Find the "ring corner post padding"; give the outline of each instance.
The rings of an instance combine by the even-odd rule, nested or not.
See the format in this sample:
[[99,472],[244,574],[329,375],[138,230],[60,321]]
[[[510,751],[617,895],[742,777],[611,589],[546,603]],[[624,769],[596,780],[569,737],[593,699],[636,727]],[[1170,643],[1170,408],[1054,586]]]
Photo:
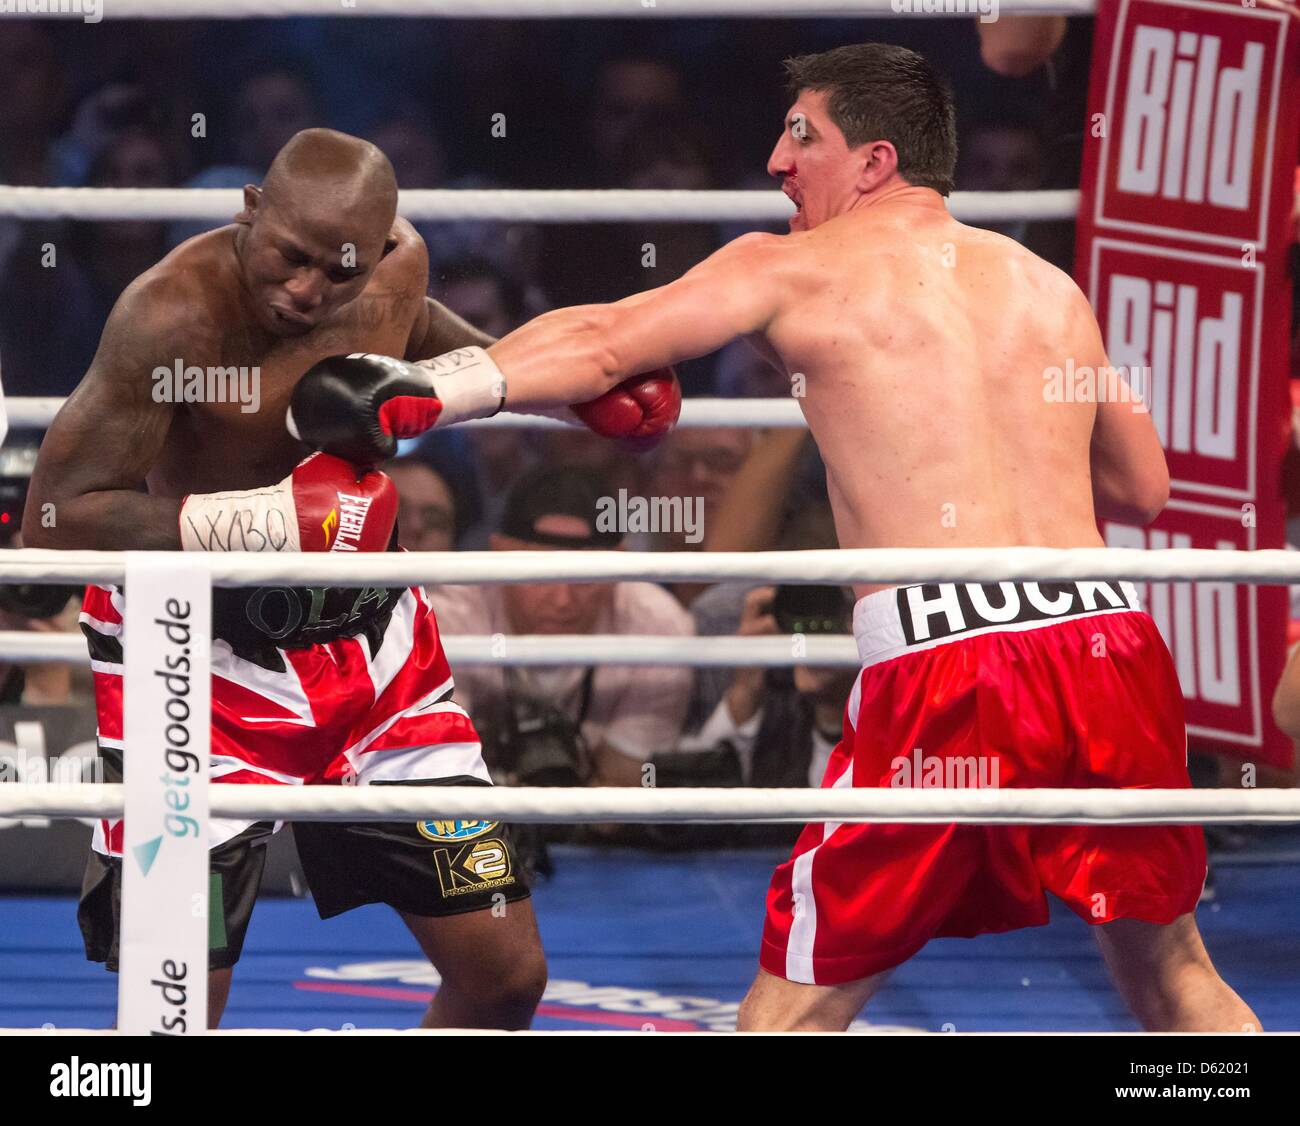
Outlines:
[[130,552],[126,556],[124,674],[124,807],[118,1029],[127,1035],[196,1035],[206,1030],[209,927],[209,802],[211,579],[207,556],[201,554]]

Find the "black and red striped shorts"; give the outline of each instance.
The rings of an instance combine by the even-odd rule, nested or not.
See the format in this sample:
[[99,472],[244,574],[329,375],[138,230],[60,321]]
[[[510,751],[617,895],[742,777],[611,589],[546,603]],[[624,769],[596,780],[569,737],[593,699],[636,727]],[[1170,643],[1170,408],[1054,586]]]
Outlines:
[[[393,599],[374,628],[306,646],[265,647],[254,656],[218,637],[212,645],[211,777],[214,782],[263,785],[492,784],[470,716],[452,699],[454,684],[430,604],[419,587],[376,594]],[[492,822],[446,821],[431,807],[428,820],[405,822],[303,822],[293,826],[300,859],[320,915],[328,917],[366,903],[385,902],[407,914],[433,916],[464,913],[527,897],[529,891],[505,826]],[[281,824],[214,819],[209,823],[212,854],[213,967],[237,961],[264,864],[264,842]],[[88,586],[80,620],[91,649],[100,748],[109,774],[119,771],[123,753],[123,594],[113,587]],[[95,828],[79,914],[91,959],[115,963],[122,839],[121,821],[101,820]]]

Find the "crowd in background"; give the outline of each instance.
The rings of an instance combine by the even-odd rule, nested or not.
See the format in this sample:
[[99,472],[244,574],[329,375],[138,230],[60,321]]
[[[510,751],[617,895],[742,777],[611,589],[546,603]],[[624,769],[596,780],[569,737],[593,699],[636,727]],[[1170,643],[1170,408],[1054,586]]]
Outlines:
[[[787,107],[780,60],[852,41],[881,38],[923,51],[954,85],[959,114],[958,190],[1006,190],[1078,186],[1092,21],[1059,18],[1053,43],[1034,59],[1002,51],[977,21],[508,21],[374,20],[52,23],[7,21],[0,42],[0,183],[108,187],[236,187],[259,181],[279,147],[298,129],[325,124],[372,139],[392,159],[401,188],[774,188],[764,169]],[[542,545],[501,529],[513,510],[512,531],[592,512],[595,498],[619,494],[701,499],[702,534],[635,532],[623,544],[639,550],[749,550],[835,546],[821,463],[803,431],[681,429],[650,454],[634,455],[582,431],[440,432],[388,467],[401,495],[401,542],[412,550],[515,549]],[[482,730],[490,764],[504,781],[642,785],[651,766],[658,784],[815,785],[838,735],[854,669],[492,668],[458,670],[458,696]],[[431,295],[494,337],[553,306],[611,300],[670,281],[749,225],[642,223],[559,225],[463,221],[420,225],[431,254]],[[128,282],[202,225],[154,222],[0,222],[0,352],[7,395],[68,395],[85,372],[109,309]],[[772,587],[625,583],[433,589],[443,633],[738,635],[849,631],[849,594],[822,591],[817,605]],[[788,394],[788,382],[740,343],[680,369],[685,394],[756,398]],[[1009,223],[1000,228],[1067,270],[1073,263],[1073,225]],[[0,693],[9,702],[50,690],[43,679],[10,668]],[[54,686],[84,704],[86,686],[73,678]]]
[[[298,129],[323,124],[372,139],[391,157],[402,188],[774,188],[764,169],[787,107],[781,59],[875,36],[917,48],[932,58],[958,90],[962,152],[959,188],[1001,190],[1076,183],[1091,20],[1074,21],[1050,64],[1022,78],[1002,77],[981,59],[981,26],[974,21],[451,21],[447,20],[109,21],[91,27],[64,22],[7,20],[0,41],[0,184],[115,187],[236,187],[259,181],[279,147]],[[645,223],[546,225],[465,222],[423,224],[437,287],[478,321],[501,330],[550,306],[610,300],[671,280],[747,225]],[[108,310],[127,283],[200,225],[156,222],[17,223],[0,220],[0,348],[9,395],[67,395],[86,370]],[[707,361],[681,372],[686,393],[767,393],[749,364]],[[1069,267],[1068,238],[1050,253]],[[1042,250],[1055,234],[1043,226]]]

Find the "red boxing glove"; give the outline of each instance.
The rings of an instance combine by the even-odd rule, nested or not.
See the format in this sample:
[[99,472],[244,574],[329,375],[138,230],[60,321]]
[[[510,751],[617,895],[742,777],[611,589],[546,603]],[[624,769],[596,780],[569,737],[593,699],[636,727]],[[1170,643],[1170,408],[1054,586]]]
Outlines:
[[680,415],[681,393],[675,369],[667,367],[627,378],[593,401],[572,405],[571,410],[589,428],[603,437],[619,440],[634,451],[640,452],[654,448],[675,425]]
[[184,550],[230,551],[384,551],[388,547],[397,516],[398,496],[391,479],[381,472],[361,470],[342,459],[318,452],[301,461],[279,484],[258,489],[187,495],[180,510],[180,538]]

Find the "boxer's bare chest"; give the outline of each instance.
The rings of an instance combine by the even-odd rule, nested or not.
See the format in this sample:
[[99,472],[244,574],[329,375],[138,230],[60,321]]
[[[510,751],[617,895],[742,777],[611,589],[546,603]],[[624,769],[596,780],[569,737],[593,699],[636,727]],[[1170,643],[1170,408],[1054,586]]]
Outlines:
[[294,386],[312,364],[328,356],[361,350],[402,357],[423,295],[385,293],[362,295],[304,338],[269,342],[239,325],[220,334],[218,344],[196,350],[201,353],[177,362],[166,381],[155,373],[178,405],[166,445],[149,479],[150,491],[165,495],[258,487],[280,481],[308,451],[287,433],[284,420]]

